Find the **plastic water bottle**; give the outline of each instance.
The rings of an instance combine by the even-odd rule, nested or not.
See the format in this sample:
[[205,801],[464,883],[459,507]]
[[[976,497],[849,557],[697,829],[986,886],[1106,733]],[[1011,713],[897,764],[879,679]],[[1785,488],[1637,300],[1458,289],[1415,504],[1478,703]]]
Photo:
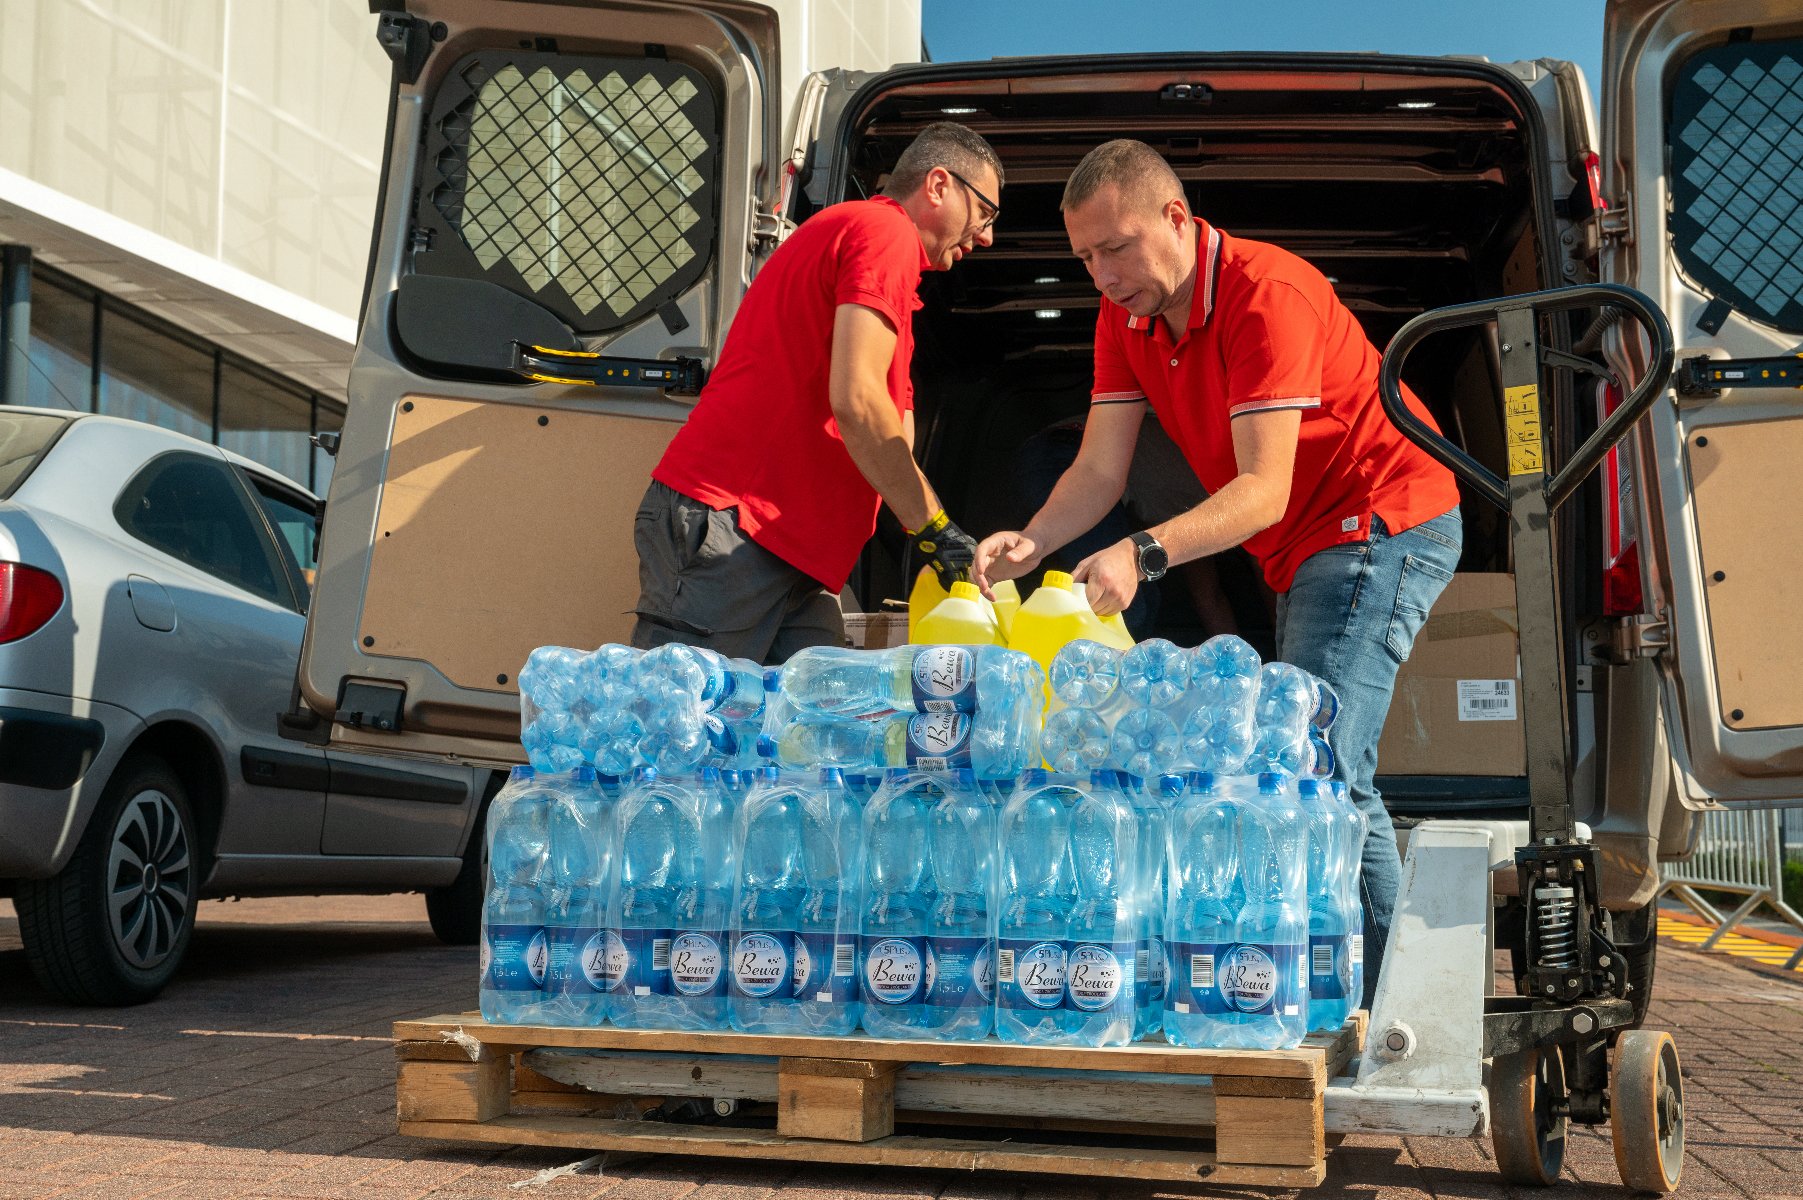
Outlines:
[[929,913],[937,904],[928,857],[930,818],[941,794],[934,777],[893,768],[863,814],[864,860],[860,949],[863,1028],[874,1037],[922,1037],[927,1015]]
[[1130,701],[1139,705],[1163,708],[1177,703],[1189,689],[1192,670],[1191,655],[1165,639],[1150,639],[1136,644],[1122,656],[1119,669],[1120,687]]
[[591,696],[590,712],[578,722],[577,747],[583,760],[600,774],[621,777],[627,776],[639,764],[639,747],[646,732],[634,708],[635,693],[625,685],[605,682]]
[[1070,854],[1076,876],[1077,894],[1069,925],[1065,1002],[1067,1039],[1076,1045],[1125,1045],[1135,1038],[1137,985],[1134,972],[1144,937],[1137,816],[1134,803],[1114,771],[1093,771],[1087,789],[1080,789],[1071,814]]
[[1240,774],[1258,741],[1249,697],[1246,702],[1232,705],[1216,706],[1199,703],[1187,714],[1181,733],[1183,759],[1197,769],[1223,778]]
[[1277,771],[1293,777],[1306,773],[1312,761],[1308,734],[1320,702],[1315,679],[1305,671],[1286,663],[1269,663],[1260,669],[1255,715],[1257,738],[1251,757],[1259,772]]
[[996,712],[899,714],[872,720],[810,715],[788,724],[766,748],[779,763],[791,769],[835,767],[855,771],[901,767],[937,771],[971,768],[982,779],[1012,778],[1040,756],[1037,718],[1022,719],[1022,710],[1001,710]]
[[1231,1007],[1235,1045],[1250,1048],[1289,1048],[1298,1045],[1309,1029],[1307,828],[1291,782],[1280,772],[1265,772],[1257,777],[1257,796],[1241,809],[1241,872],[1246,904],[1240,912],[1235,945],[1216,966],[1220,989]]
[[734,826],[733,842],[736,871],[730,938],[728,1009],[732,1029],[749,1033],[805,1033],[794,1014],[794,957],[802,903],[806,888],[803,846],[806,792],[780,779],[768,775],[762,771],[741,804]]
[[1340,700],[1334,688],[1325,681],[1315,676],[1313,680],[1316,690],[1316,707],[1312,719],[1313,725],[1323,733],[1332,726],[1340,711]]
[[1043,687],[1043,675],[1027,656],[996,646],[939,645],[898,647],[877,652],[830,647],[810,647],[797,652],[781,669],[777,687],[798,711],[846,717],[869,717],[892,713],[969,713],[1016,709],[1029,700],[1031,691]]
[[539,710],[522,731],[521,742],[530,763],[538,771],[547,775],[561,774],[583,764],[583,757],[580,750],[581,728],[578,720],[571,712],[561,709]]
[[1201,706],[1218,709],[1251,704],[1256,697],[1261,661],[1257,651],[1242,639],[1231,635],[1219,635],[1206,641],[1192,653],[1191,686]]
[[1351,993],[1350,935],[1344,906],[1345,839],[1337,805],[1328,784],[1305,778],[1296,785],[1308,835],[1309,1014],[1311,1031],[1337,1031],[1357,1004]]
[[671,642],[645,652],[637,662],[635,678],[642,689],[653,681],[667,683],[696,700],[703,714],[713,714],[730,721],[746,720],[761,715],[765,702],[764,670],[748,660],[728,659],[712,650]]
[[998,836],[998,867],[1001,878],[1001,897],[997,921],[995,1033],[1004,1043],[1056,1044],[1065,1040],[1068,1028],[1064,1005],[1071,921],[1077,902],[1077,877],[1071,854],[1072,813],[1081,794],[1067,778],[1036,769],[1027,771],[1002,811]]
[[991,922],[995,910],[997,805],[981,790],[971,772],[958,771],[942,781],[942,795],[929,815],[928,847],[935,900],[928,917],[926,1029],[935,1040],[982,1040],[993,1028],[995,974]]
[[1168,712],[1161,708],[1137,706],[1127,710],[1114,725],[1109,760],[1114,767],[1142,777],[1159,775],[1172,769],[1179,761],[1183,748],[1181,730]]
[[1186,792],[1172,807],[1168,848],[1169,893],[1166,923],[1172,973],[1166,998],[1163,1028],[1166,1039],[1180,1046],[1219,1048],[1234,1045],[1231,1012],[1217,978],[1217,965],[1228,957],[1236,942],[1244,892],[1240,879],[1241,802],[1234,785],[1207,772],[1193,772],[1186,779]]
[[539,712],[569,712],[580,702],[585,673],[584,661],[588,656],[582,651],[565,646],[543,646],[532,651],[517,676],[522,699]]
[[480,972],[480,1010],[487,1021],[508,1024],[527,1024],[543,1019],[543,988],[548,966],[544,895],[549,873],[549,815],[558,795],[528,766],[516,766],[490,806],[486,828],[489,880],[484,904]]
[[1135,1038],[1143,1038],[1161,1029],[1167,982],[1167,966],[1164,933],[1168,895],[1167,845],[1169,826],[1169,807],[1183,793],[1183,778],[1169,774],[1158,777],[1156,788],[1130,788],[1137,824],[1140,934],[1134,965],[1135,995]]
[[608,967],[607,899],[614,856],[613,803],[602,790],[593,767],[581,766],[557,784],[557,795],[548,812],[549,873],[550,889],[546,907],[547,973],[544,987],[546,1017],[558,1023],[579,1026],[600,1026],[609,1015],[611,980]]
[[1348,785],[1335,779],[1329,786],[1335,810],[1336,824],[1340,828],[1345,865],[1341,879],[1341,905],[1348,934],[1350,979],[1348,991],[1349,1005],[1354,1009],[1362,1007],[1365,988],[1364,931],[1364,913],[1361,895],[1361,881],[1363,848],[1368,826],[1364,815],[1351,800]]
[[858,887],[863,871],[861,813],[845,787],[840,770],[829,768],[819,772],[817,787],[805,795],[802,824],[804,884],[797,929],[793,992],[796,1016],[806,1033],[831,1036],[850,1034],[859,1024],[858,979]]
[[1311,728],[1308,735],[1308,755],[1305,773],[1319,780],[1329,780],[1336,771],[1337,759],[1328,741],[1319,729]]
[[654,767],[636,770],[630,790],[620,800],[616,819],[619,841],[619,874],[609,907],[610,923],[619,937],[625,967],[613,991],[612,1019],[623,1028],[682,1028],[671,977],[671,949],[679,923],[679,900],[700,884],[701,796],[693,781],[662,777]]
[[[643,1026],[692,1030],[724,1030],[727,1026],[727,965],[733,874],[731,827],[739,794],[736,774],[705,768],[694,791],[697,840],[694,853],[694,870],[677,886],[668,949],[668,995],[640,1006]],[[685,804],[682,813],[686,823],[689,810]]]
[[1080,707],[1066,707],[1047,716],[1041,736],[1041,754],[1055,772],[1081,774],[1104,767],[1109,760],[1113,735],[1106,721],[1095,709]]
[[1066,706],[1082,709],[1102,708],[1115,698],[1120,684],[1122,651],[1089,639],[1078,639],[1063,646],[1052,659],[1048,677],[1052,694]]

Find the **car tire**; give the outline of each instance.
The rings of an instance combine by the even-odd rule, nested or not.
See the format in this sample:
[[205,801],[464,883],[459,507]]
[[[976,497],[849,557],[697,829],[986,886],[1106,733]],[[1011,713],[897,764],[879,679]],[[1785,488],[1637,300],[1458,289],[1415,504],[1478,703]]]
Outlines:
[[72,858],[58,874],[47,879],[20,881],[15,899],[27,961],[40,984],[67,1002],[90,1005],[131,1005],[154,999],[178,969],[192,937],[203,853],[186,788],[172,769],[159,758],[137,756],[122,763],[109,781]]
[[471,833],[458,874],[451,884],[425,891],[427,915],[434,934],[444,944],[456,946],[475,945],[480,938],[486,868],[485,805]]

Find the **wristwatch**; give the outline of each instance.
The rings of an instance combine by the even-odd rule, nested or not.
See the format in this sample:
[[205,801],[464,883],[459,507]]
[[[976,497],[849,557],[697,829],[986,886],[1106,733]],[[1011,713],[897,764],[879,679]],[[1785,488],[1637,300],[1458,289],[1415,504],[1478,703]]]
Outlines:
[[1143,580],[1149,582],[1158,580],[1166,573],[1169,563],[1168,552],[1148,531],[1131,534],[1130,539],[1135,544],[1139,572]]

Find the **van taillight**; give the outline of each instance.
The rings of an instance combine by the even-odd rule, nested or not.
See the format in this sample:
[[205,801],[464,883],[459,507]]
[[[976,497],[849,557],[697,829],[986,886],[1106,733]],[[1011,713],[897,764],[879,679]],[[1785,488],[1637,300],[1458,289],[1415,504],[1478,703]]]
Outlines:
[[15,563],[0,563],[0,643],[8,643],[27,637],[45,625],[61,607],[64,599],[63,587],[56,577],[39,569]]
[[1644,612],[1644,599],[1641,579],[1638,542],[1629,545],[1624,553],[1606,568],[1604,575],[1603,600],[1604,616],[1615,617],[1636,615]]
[[[1610,617],[1632,616],[1642,612],[1644,598],[1641,580],[1637,517],[1633,497],[1635,482],[1625,467],[1620,446],[1607,451],[1602,469],[1604,508],[1604,572],[1602,601],[1603,615]],[[1612,382],[1601,388],[1599,419],[1605,418],[1619,406],[1623,395]]]

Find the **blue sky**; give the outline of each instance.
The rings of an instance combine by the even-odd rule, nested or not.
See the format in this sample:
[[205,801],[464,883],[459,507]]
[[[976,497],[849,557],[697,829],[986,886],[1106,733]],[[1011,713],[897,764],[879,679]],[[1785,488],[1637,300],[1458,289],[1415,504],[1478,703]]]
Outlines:
[[1581,65],[1596,96],[1601,57],[1603,0],[1300,0],[1261,0],[1233,5],[1191,0],[922,0],[923,37],[934,60],[947,61],[1014,55],[1195,50],[1294,50],[1483,55],[1497,62],[1545,57],[1568,59]]

